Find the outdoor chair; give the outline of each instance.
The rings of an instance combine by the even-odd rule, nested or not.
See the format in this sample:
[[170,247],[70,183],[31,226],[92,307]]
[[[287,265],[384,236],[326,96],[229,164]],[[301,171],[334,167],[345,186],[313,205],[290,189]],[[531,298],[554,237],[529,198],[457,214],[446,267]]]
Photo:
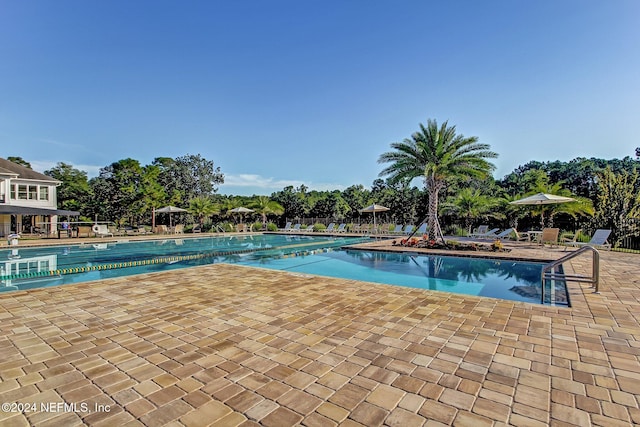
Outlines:
[[324,232],[334,232],[335,230],[335,223],[330,223],[326,229],[325,228]]
[[415,228],[415,226],[411,224],[409,224],[404,228],[403,233],[405,235],[410,235],[413,231]]
[[547,243],[553,246],[558,244],[559,228],[543,228],[539,243],[544,246]]
[[105,224],[94,224],[92,228],[92,230],[95,234],[97,236],[102,237],[109,236],[113,237],[113,233],[110,232],[107,225]]
[[401,224],[396,224],[394,228],[391,232],[391,234],[402,234],[403,229],[403,225]]
[[291,222],[287,222],[285,226],[281,231],[287,231],[285,232],[291,231],[292,224]]
[[472,237],[480,239],[488,239],[495,238],[497,234],[500,229],[499,228],[496,228],[489,230],[484,233],[481,234],[473,233],[469,236]]
[[576,233],[568,233],[564,234],[561,238],[561,242],[568,245],[572,244],[577,242],[577,239],[581,231],[581,229],[579,229],[574,232]]
[[469,237],[477,237],[477,236],[486,234],[489,230],[489,226],[487,225],[480,225],[480,226],[473,230],[468,236]]
[[612,231],[608,229],[599,229],[595,231],[595,232],[589,242],[572,242],[568,244],[571,246],[589,246],[601,248],[611,249],[611,244],[607,241]]
[[346,225],[345,223],[341,223],[336,230],[337,233],[342,233],[346,231]]
[[418,229],[415,234],[421,236],[427,233],[427,229],[428,225],[427,223],[422,223]]

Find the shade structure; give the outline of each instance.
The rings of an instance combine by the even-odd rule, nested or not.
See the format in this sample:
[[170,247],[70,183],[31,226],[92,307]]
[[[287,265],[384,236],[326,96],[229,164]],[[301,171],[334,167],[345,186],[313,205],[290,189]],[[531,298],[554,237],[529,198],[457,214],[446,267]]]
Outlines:
[[172,214],[174,213],[187,212],[187,210],[185,209],[169,205],[169,206],[164,207],[156,210],[155,213],[168,213],[169,215],[170,223],[170,227],[172,227]]
[[523,205],[533,205],[554,204],[565,203],[569,202],[576,201],[574,198],[544,193],[537,193],[537,194],[530,196],[517,200],[510,202],[510,204]]
[[241,224],[243,220],[243,216],[245,213],[249,213],[254,212],[254,210],[244,207],[236,207],[238,208],[231,209],[230,212],[235,213],[239,213],[241,217]]
[[236,207],[238,208],[231,209],[230,212],[237,213],[242,213],[240,214],[254,212],[253,210],[248,208],[242,207]]
[[373,213],[373,219],[374,229],[377,233],[376,222],[376,218],[375,213],[378,212],[382,212],[390,210],[390,209],[384,206],[380,205],[376,205],[375,203],[371,205],[359,210],[359,212],[364,213]]
[[[531,196],[526,197],[521,199],[510,202],[510,204],[517,205],[544,205],[566,203],[576,201],[576,199],[569,197],[550,194],[544,193],[538,193]],[[544,211],[541,211],[541,224],[544,228]]]

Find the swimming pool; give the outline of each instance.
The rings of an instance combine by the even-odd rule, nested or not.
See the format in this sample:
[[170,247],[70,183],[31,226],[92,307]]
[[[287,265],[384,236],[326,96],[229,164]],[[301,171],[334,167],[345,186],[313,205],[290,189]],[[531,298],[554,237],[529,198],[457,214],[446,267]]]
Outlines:
[[[229,236],[103,243],[0,250],[0,292],[45,287],[189,267],[223,262],[288,271],[298,273],[335,277],[395,285],[536,303],[540,303],[540,275],[543,264],[537,263],[378,252],[345,249],[341,247],[368,240],[368,238],[259,234],[260,235]],[[556,288],[556,303],[564,301],[563,293]]]

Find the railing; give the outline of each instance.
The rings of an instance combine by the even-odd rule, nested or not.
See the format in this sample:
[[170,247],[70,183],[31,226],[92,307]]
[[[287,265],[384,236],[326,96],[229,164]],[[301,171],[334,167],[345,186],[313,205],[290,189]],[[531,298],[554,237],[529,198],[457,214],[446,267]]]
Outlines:
[[[566,255],[559,259],[549,263],[544,266],[541,273],[541,278],[542,290],[541,288],[542,299],[541,303],[544,304],[545,294],[545,286],[546,280],[559,280],[580,282],[589,283],[595,288],[594,293],[599,294],[599,270],[600,272],[599,261],[600,258],[598,250],[591,246],[584,246],[579,249]],[[569,275],[562,273],[558,273],[553,271],[554,268],[559,266],[565,262],[578,256],[588,251],[592,252],[592,276],[578,275]]]

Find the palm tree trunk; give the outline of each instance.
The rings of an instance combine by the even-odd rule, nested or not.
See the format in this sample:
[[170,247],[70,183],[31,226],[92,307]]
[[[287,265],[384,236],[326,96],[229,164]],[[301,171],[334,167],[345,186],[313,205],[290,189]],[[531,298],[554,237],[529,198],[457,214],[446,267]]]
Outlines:
[[428,207],[428,229],[427,231],[429,240],[437,240],[439,236],[442,236],[442,232],[439,225],[438,216],[439,191],[443,184],[437,180],[431,177],[427,179],[427,185],[429,194]]

